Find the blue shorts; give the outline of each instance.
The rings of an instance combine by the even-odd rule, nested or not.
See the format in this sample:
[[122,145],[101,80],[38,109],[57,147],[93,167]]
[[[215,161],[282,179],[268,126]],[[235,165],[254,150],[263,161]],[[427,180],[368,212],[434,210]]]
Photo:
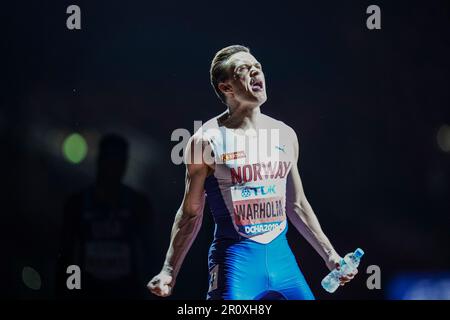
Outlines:
[[287,242],[286,230],[269,244],[261,244],[249,239],[244,239],[239,241],[223,239],[214,241],[209,250],[209,288],[207,296],[207,300],[314,300],[314,297],[303,275]]

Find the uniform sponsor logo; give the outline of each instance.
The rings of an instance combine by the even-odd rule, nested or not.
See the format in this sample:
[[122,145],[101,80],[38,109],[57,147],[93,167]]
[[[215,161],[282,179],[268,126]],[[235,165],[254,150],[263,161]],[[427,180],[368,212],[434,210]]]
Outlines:
[[275,194],[275,185],[271,185],[269,186],[265,186],[247,187],[243,188],[241,192],[241,197],[246,198],[252,196]]
[[280,145],[282,146],[278,145],[280,146],[275,146],[276,149],[283,152],[284,153],[286,153],[285,149],[285,145]]
[[227,153],[223,154],[222,157],[222,161],[224,162],[232,160],[240,159],[241,158],[245,158],[246,156],[246,155],[244,151],[235,151],[237,152]]
[[209,287],[208,292],[210,292],[218,288],[218,280],[219,264],[216,264],[212,269],[210,272],[210,274]]

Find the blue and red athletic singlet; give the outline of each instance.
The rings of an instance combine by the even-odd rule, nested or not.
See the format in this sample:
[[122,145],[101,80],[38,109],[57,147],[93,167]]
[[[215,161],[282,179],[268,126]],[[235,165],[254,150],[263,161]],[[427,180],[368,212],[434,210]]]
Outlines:
[[286,203],[286,181],[292,166],[297,164],[294,149],[296,138],[295,132],[285,124],[260,113],[258,119],[259,129],[246,131],[230,129],[218,125],[217,118],[213,118],[203,125],[199,132],[205,141],[209,142],[214,155],[214,173],[205,180],[205,188],[208,204],[212,212],[215,224],[214,240],[210,248],[209,257],[209,288],[207,299],[240,299],[244,300],[263,299],[310,299],[314,298],[299,268],[286,239],[287,226]]

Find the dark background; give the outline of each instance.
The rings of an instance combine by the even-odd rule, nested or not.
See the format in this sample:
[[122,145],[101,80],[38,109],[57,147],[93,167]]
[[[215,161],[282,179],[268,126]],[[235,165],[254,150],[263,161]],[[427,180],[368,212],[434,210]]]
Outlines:
[[[169,139],[174,128],[185,128],[192,132],[194,119],[205,121],[223,111],[224,107],[217,99],[209,82],[209,64],[216,51],[230,44],[246,44],[265,67],[269,98],[262,111],[291,125],[299,135],[301,150],[299,167],[306,193],[326,233],[342,255],[360,246],[366,251],[358,278],[331,296],[320,287],[320,281],[328,272],[321,259],[298,233],[291,227],[289,238],[306,278],[318,299],[384,299],[391,279],[404,272],[432,273],[450,271],[449,236],[450,155],[439,148],[436,137],[440,127],[450,123],[450,1],[319,1],[265,2],[125,1],[36,1],[2,4],[2,106],[0,116],[1,133],[2,203],[1,217],[2,273],[1,296],[17,298],[55,298],[55,263],[58,255],[63,203],[68,196],[93,181],[97,144],[102,134],[118,132],[130,141],[131,155],[126,182],[148,196],[155,211],[155,224],[151,229],[155,250],[150,255],[154,265],[148,272],[148,280],[160,269],[168,245],[170,229],[184,189],[184,167],[172,164],[170,156],[174,142]],[[207,251],[214,231],[210,213],[206,208],[203,227],[186,259],[172,299],[204,299],[207,288]],[[77,165],[66,162],[61,151],[62,142],[71,132],[78,132],[86,138],[89,149],[87,158]],[[382,30],[369,31],[366,27],[366,8],[371,4],[380,5],[382,14]],[[66,9],[71,3],[81,6],[82,29],[73,31],[66,29]],[[366,267],[373,264],[380,266],[382,274],[382,290],[366,289]],[[29,265],[41,275],[41,290],[32,290],[22,282],[22,269]]]

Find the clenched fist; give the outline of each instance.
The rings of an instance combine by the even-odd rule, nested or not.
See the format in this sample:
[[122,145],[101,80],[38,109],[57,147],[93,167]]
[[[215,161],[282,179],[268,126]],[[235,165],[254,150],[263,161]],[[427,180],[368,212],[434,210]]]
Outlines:
[[151,281],[147,284],[147,288],[154,294],[161,297],[166,297],[171,295],[175,282],[172,276],[170,275],[166,272],[162,271],[157,275],[153,277]]

